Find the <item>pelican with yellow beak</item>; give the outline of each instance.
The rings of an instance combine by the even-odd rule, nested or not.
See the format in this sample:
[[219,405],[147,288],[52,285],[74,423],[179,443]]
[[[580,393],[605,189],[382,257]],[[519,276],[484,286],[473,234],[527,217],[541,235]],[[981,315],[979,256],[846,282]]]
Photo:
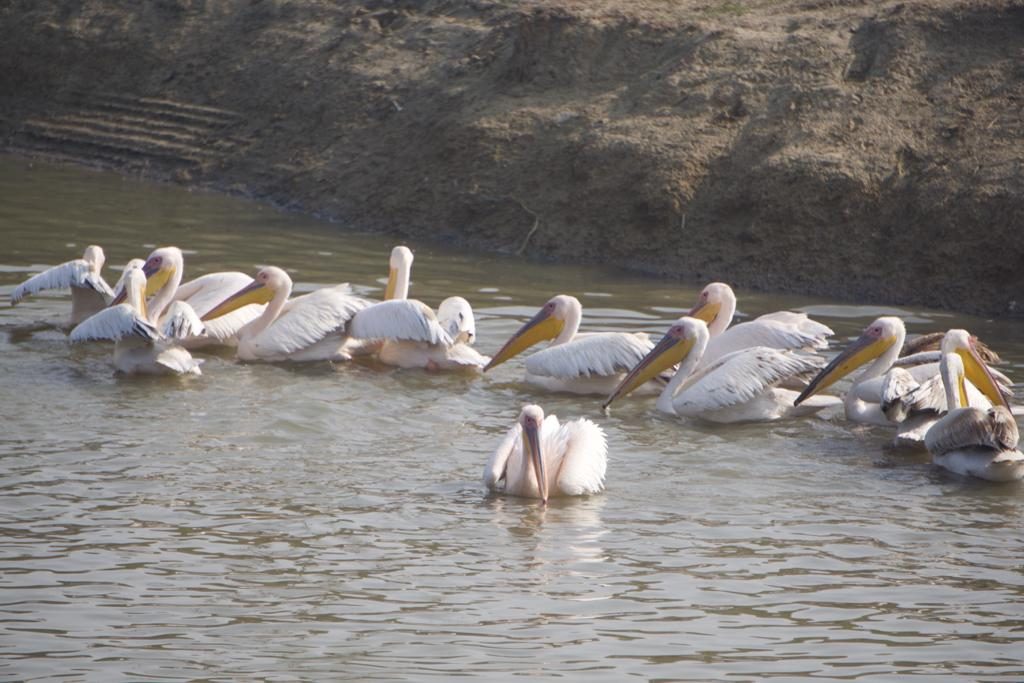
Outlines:
[[542,407],[535,405],[525,405],[516,423],[507,433],[485,466],[483,480],[488,489],[520,497],[539,498],[545,505],[550,497],[590,495],[603,491],[607,464],[607,445],[603,430],[593,422],[583,418],[561,424],[555,415],[545,416]]
[[85,250],[81,259],[75,259],[47,269],[29,278],[14,289],[10,296],[11,305],[15,306],[26,297],[45,290],[70,288],[72,296],[72,307],[70,325],[74,326],[106,307],[108,300],[115,295],[100,273],[105,262],[105,255],[101,247],[91,244]]
[[[211,273],[182,284],[184,269],[184,255],[179,247],[170,246],[158,248],[151,252],[141,268],[147,277],[146,296],[151,297],[148,308],[151,322],[158,326],[167,324],[166,318],[172,309],[172,303],[180,302],[188,307],[197,316],[206,318],[204,335],[182,338],[181,343],[190,348],[218,345],[237,345],[236,332],[263,312],[264,306],[255,304],[236,309],[229,314],[212,318],[207,316],[211,309],[231,294],[252,283],[253,279],[244,273],[233,271]],[[178,315],[185,310],[181,304],[173,308]],[[114,298],[114,304],[123,301],[123,294]]]
[[[1015,481],[1024,478],[1024,454],[1018,449],[1019,435],[1018,428],[1005,399],[996,382],[979,356],[971,337],[965,330],[955,329],[947,332],[943,339],[940,372],[949,411],[930,428],[925,438],[925,444],[936,465],[959,474],[998,482]],[[984,407],[970,406],[967,377],[972,374],[976,378],[971,381],[992,402]]]
[[658,398],[657,407],[662,412],[683,417],[693,417],[720,423],[769,421],[812,414],[824,408],[840,405],[839,398],[821,397],[799,406],[793,406],[797,393],[779,386],[816,371],[822,367],[824,360],[818,356],[801,354],[760,346],[753,347],[730,353],[707,365],[701,361],[710,339],[709,327],[703,320],[685,316],[678,319],[659,342],[627,375],[604,403],[603,408],[678,364],[678,369]]
[[[75,327],[70,334],[71,342],[93,340],[115,340],[114,364],[118,371],[128,374],[160,374],[199,375],[201,361],[195,359],[173,339],[162,333],[148,319],[144,292],[146,285],[146,278],[141,269],[134,267],[126,270],[123,284],[126,294],[126,303],[114,304],[90,317]],[[195,321],[200,331],[202,325]]]
[[707,365],[732,352],[756,346],[795,350],[819,350],[827,347],[828,338],[835,333],[828,327],[811,319],[802,312],[780,311],[762,315],[753,320],[730,326],[736,310],[737,300],[734,292],[728,284],[715,281],[703,288],[696,303],[687,315],[702,320],[707,323],[711,337],[702,362]]
[[290,300],[293,284],[289,275],[281,268],[268,266],[259,270],[251,283],[226,298],[203,316],[203,321],[218,318],[249,304],[268,304],[260,315],[237,331],[237,357],[242,360],[271,362],[294,361],[351,360],[353,343],[347,328],[355,313],[369,305],[369,301],[352,295],[347,284],[323,288]]
[[[796,400],[797,405],[863,366],[868,365],[848,389],[843,401],[847,418],[855,422],[889,426],[893,424],[893,387],[901,383],[914,386],[919,385],[923,389],[915,389],[915,398],[906,399],[916,409],[940,413],[946,410],[943,394],[932,393],[933,400],[924,401],[926,388],[939,386],[937,376],[939,368],[937,363],[926,363],[897,370],[899,374],[887,375],[899,357],[906,335],[904,323],[897,317],[883,316],[871,323],[858,338],[828,364],[808,385]],[[986,381],[980,369],[965,360],[969,380],[973,383]],[[906,444],[911,438],[909,433],[898,437]],[[923,436],[924,430],[912,425]],[[986,375],[991,376],[991,371],[986,370]],[[972,385],[969,390],[977,392]]]
[[[653,346],[646,333],[603,332],[578,334],[583,308],[577,298],[561,294],[551,299],[505,343],[484,368],[486,372],[542,341],[553,340],[548,348],[531,355],[525,361],[527,382],[542,389],[572,393],[605,395],[615,387],[625,373],[644,357]],[[649,385],[642,388],[643,393],[656,394],[663,385],[657,377]]]

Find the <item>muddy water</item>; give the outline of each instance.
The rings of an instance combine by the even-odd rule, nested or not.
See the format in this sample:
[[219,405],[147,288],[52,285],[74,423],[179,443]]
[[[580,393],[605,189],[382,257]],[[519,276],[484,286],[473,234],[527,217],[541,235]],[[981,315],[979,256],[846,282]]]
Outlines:
[[[1019,530],[1024,487],[985,485],[941,474],[923,457],[888,450],[886,431],[815,419],[769,425],[721,427],[659,418],[650,399],[627,400],[606,418],[588,398],[537,395],[520,383],[521,361],[510,362],[483,378],[442,376],[359,364],[279,366],[237,364],[227,354],[207,355],[202,377],[191,380],[115,377],[107,346],[70,347],[61,331],[45,326],[67,313],[68,297],[56,294],[0,310],[0,525],[0,676],[7,680],[355,679],[359,680],[538,677],[545,672],[589,680],[823,678],[891,680],[896,677],[1014,680],[1024,679],[1024,547]],[[349,280],[369,296],[381,293],[391,239],[361,235],[247,201],[0,159],[0,296],[34,269],[78,255],[90,241],[104,245],[111,265],[145,254],[156,243],[185,247],[187,275],[272,263],[287,268],[303,288]],[[468,297],[478,311],[478,348],[491,352],[553,292],[575,293],[585,306],[584,328],[663,330],[695,297],[695,288],[592,268],[537,264],[414,243],[413,295],[432,304],[454,292]],[[479,480],[484,460],[523,403],[532,399],[563,417],[589,415],[607,429],[611,450],[606,494],[549,505],[486,495]],[[791,307],[811,311],[846,340],[877,314],[896,312],[916,331],[966,325],[1002,352],[1015,379],[1024,377],[1024,335],[1021,326],[923,310],[886,309],[739,292],[744,315]]]

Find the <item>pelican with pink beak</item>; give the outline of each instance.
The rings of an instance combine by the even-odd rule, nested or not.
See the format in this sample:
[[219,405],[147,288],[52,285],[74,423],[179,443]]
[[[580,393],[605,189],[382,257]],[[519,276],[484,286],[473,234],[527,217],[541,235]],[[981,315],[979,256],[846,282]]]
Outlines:
[[550,497],[587,495],[603,492],[607,462],[607,445],[603,430],[593,422],[582,418],[561,424],[554,415],[545,416],[542,407],[535,405],[526,405],[522,409],[517,422],[507,433],[485,467],[483,479],[488,489],[519,497],[539,498],[545,505]]

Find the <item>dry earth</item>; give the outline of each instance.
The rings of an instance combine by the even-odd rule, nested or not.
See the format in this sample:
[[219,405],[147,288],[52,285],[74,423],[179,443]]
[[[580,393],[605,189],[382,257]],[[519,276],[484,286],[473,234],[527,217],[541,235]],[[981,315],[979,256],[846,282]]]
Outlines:
[[1022,315],[1024,303],[1024,7],[1012,2],[631,1],[281,0],[10,0],[0,6],[0,149],[105,166],[248,195],[337,219],[347,226],[522,253],[535,258],[596,260],[695,282],[721,278],[742,286],[901,304],[924,304],[999,315]]

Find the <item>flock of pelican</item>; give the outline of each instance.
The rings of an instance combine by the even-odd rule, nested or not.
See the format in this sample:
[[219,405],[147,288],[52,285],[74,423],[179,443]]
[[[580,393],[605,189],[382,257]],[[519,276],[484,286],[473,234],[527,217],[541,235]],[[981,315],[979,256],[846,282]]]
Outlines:
[[[546,340],[551,344],[525,358],[525,382],[542,390],[604,396],[603,409],[632,393],[657,395],[656,409],[670,415],[722,423],[758,422],[805,417],[833,407],[852,422],[893,427],[897,445],[928,449],[935,464],[957,473],[998,482],[1024,479],[1024,456],[1018,448],[1018,431],[1010,403],[1010,380],[988,364],[999,359],[967,331],[954,329],[923,341],[939,343],[937,349],[907,343],[905,326],[898,317],[880,316],[830,362],[820,355],[834,331],[802,313],[781,311],[733,325],[737,297],[728,285],[714,282],[703,289],[695,305],[654,344],[645,333],[610,332],[580,333],[583,309],[578,299],[561,293],[549,299],[491,358],[477,352],[474,313],[465,298],[449,297],[436,310],[408,296],[413,254],[403,245],[392,250],[383,302],[355,296],[345,283],[293,297],[291,277],[282,269],[267,265],[253,275],[220,271],[183,283],[184,256],[176,246],[156,248],[147,258],[130,260],[114,288],[103,279],[104,252],[99,246],[88,246],[83,257],[46,270],[23,282],[11,292],[12,305],[41,290],[71,288],[70,341],[109,340],[114,342],[113,365],[127,374],[201,374],[201,362],[189,350],[215,345],[233,347],[239,360],[251,362],[347,361],[357,356],[374,356],[385,364],[406,368],[486,372]],[[561,423],[536,405],[527,405],[484,468],[484,483],[494,491],[543,499],[603,491],[608,449],[602,429],[587,418]],[[863,367],[842,397],[821,394],[827,388]]]

